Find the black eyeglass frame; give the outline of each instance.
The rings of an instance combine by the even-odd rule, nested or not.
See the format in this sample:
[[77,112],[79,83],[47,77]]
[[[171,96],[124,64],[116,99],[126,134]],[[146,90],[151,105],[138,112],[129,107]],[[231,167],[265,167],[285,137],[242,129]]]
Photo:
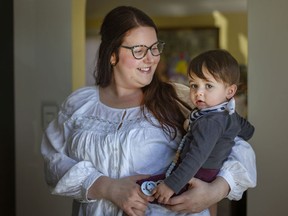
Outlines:
[[[159,56],[163,51],[165,43],[165,42],[160,40],[154,43],[149,47],[148,47],[145,45],[137,45],[129,47],[130,46],[125,46],[121,45],[120,47],[128,49],[130,49],[134,58],[138,60],[142,59],[143,58],[147,55],[148,50],[150,50],[151,54],[154,56]],[[142,57],[139,58],[135,57],[134,51],[135,50],[133,49],[139,47],[145,47],[147,48]],[[158,48],[159,54],[155,55],[154,53],[153,55],[152,48],[152,47],[156,45],[156,44],[160,44],[162,45],[162,49],[160,51]]]

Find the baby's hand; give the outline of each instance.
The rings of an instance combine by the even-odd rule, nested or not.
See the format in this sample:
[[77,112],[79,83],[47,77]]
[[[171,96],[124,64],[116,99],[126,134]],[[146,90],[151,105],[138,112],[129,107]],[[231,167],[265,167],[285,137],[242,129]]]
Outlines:
[[165,204],[167,203],[170,198],[174,193],[174,191],[167,186],[164,182],[161,182],[153,191],[152,193],[155,199],[156,198],[158,202],[158,203]]

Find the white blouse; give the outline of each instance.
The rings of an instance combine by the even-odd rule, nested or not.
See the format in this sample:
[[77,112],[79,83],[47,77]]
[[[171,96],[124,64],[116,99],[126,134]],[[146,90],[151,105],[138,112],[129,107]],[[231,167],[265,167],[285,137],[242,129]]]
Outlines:
[[[44,133],[41,145],[41,151],[45,161],[45,173],[46,181],[51,189],[52,194],[72,197],[80,203],[80,209],[78,216],[95,216],[102,215],[117,216],[124,215],[123,211],[109,201],[105,200],[87,200],[87,194],[89,188],[97,178],[103,175],[113,178],[119,178],[139,174],[157,174],[165,171],[173,158],[181,137],[173,141],[159,128],[147,121],[147,117],[157,125],[157,120],[145,109],[146,119],[143,115],[139,107],[124,109],[117,109],[106,106],[99,99],[99,88],[94,86],[82,88],[72,93],[62,105],[57,119],[51,122]],[[241,198],[244,191],[248,188],[256,186],[256,169],[254,152],[250,145],[237,137],[236,143],[228,160],[223,166],[219,174],[229,183],[231,189],[228,198],[237,200]],[[149,204],[146,215],[176,215],[175,211],[171,212],[159,205]],[[205,210],[199,214],[177,214],[178,215],[209,215],[209,211]],[[177,86],[182,88],[181,92],[183,97],[187,96],[185,87]]]

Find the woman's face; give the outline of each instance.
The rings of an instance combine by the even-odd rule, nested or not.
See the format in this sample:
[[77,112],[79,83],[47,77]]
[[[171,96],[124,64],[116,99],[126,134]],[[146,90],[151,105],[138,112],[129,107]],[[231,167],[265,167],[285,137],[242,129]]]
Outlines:
[[[129,88],[141,88],[149,84],[152,80],[155,71],[160,59],[160,56],[153,56],[149,49],[147,53],[142,59],[135,59],[131,50],[120,46],[119,51],[119,61],[114,67],[113,73],[116,86],[120,87]],[[158,41],[156,33],[154,28],[150,27],[138,27],[129,31],[124,38],[122,46],[130,47],[140,45],[144,45],[149,47]],[[111,63],[115,62],[115,57],[114,54],[111,58]]]

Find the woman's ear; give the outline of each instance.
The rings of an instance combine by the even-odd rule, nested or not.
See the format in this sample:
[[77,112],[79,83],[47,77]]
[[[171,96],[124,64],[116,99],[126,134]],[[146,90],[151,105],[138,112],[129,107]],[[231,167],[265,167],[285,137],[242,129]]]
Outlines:
[[229,86],[227,90],[227,96],[226,94],[227,99],[231,99],[235,94],[237,90],[237,85],[233,84],[234,85]]
[[116,64],[116,56],[114,52],[111,56],[110,60],[110,64],[111,66],[115,66]]

